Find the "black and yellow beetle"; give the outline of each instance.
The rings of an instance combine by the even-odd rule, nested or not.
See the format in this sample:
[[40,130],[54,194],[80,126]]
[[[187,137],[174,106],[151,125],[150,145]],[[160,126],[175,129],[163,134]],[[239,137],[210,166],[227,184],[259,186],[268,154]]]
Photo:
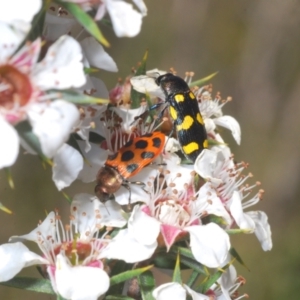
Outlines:
[[177,136],[183,152],[186,157],[193,162],[194,162],[203,149],[208,147],[207,135],[203,119],[199,109],[198,103],[196,98],[186,82],[181,78],[170,73],[167,73],[156,78],[155,81],[157,85],[161,88],[165,95],[167,104],[168,104],[170,116],[173,121],[174,127],[177,132]]

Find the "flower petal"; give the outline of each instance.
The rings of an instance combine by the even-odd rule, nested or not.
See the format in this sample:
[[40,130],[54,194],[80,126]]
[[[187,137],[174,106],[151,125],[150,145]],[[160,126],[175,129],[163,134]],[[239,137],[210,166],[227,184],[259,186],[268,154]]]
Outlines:
[[17,274],[25,267],[38,264],[46,264],[49,262],[40,256],[32,252],[24,245],[20,242],[9,244],[4,244],[0,246],[0,280],[1,282],[9,280]]
[[[24,26],[21,28],[14,28],[10,26],[7,24],[0,22],[0,33],[1,31],[0,40],[0,61],[2,65],[6,60],[8,60],[9,59],[11,55],[15,52],[25,37],[27,32],[30,28],[29,23],[28,26]],[[6,9],[2,9],[1,11],[5,13],[6,13]]]
[[187,291],[190,296],[191,294],[192,299],[195,300],[209,300],[212,299],[208,296],[204,295],[200,293],[198,293],[193,290],[188,286],[184,284],[184,286]]
[[116,1],[110,0],[106,2],[106,7],[110,15],[113,26],[115,33],[118,37],[133,37],[137,35],[140,31],[142,22],[142,15],[132,8],[132,5],[127,3],[123,1]]
[[65,144],[55,153],[53,160],[53,169],[52,167],[53,173],[52,178],[59,191],[66,187],[70,185],[77,177],[79,173],[83,167],[83,158],[81,154],[74,148],[68,145],[69,144]]
[[230,200],[226,205],[235,221],[240,228],[243,229],[250,230],[252,233],[255,229],[255,225],[254,221],[249,215],[245,214],[242,207],[241,198],[240,192],[236,191],[234,191],[232,196]]
[[185,300],[187,295],[187,293],[184,287],[180,284],[175,282],[170,282],[172,283],[166,283],[161,285],[155,289],[154,289],[152,294],[155,299],[158,300],[164,300],[168,299],[177,300]]
[[197,158],[195,162],[194,168],[197,173],[202,177],[207,180],[211,181],[216,187],[220,185],[222,182],[222,180],[214,177],[214,173],[216,168],[217,160],[218,157],[216,152],[208,149],[204,149]]
[[38,64],[36,66],[33,72],[33,81],[40,89],[64,89],[72,87],[81,87],[86,81],[83,69],[81,48],[78,42],[70,36],[61,36],[55,43],[50,46],[44,59]]
[[126,220],[123,216],[123,212],[120,206],[114,201],[108,201],[104,204],[100,202],[96,196],[84,193],[74,195],[71,206],[71,210],[72,218],[74,222],[78,227],[78,231],[82,234],[81,239],[87,237],[86,232],[90,232],[92,234],[99,229],[99,225],[118,227],[122,227],[126,224]]
[[143,0],[133,0],[133,1],[135,4],[139,9],[143,16],[146,16],[147,14],[147,8]]
[[118,70],[116,63],[114,61],[110,55],[104,50],[103,46],[92,37],[88,37],[79,42],[81,45],[84,53],[90,65],[108,71],[113,72],[117,72]]
[[271,230],[270,226],[268,222],[268,218],[266,214],[264,212],[260,211],[250,211],[245,214],[252,218],[255,224],[255,230],[254,232],[260,243],[264,251],[268,251],[272,249],[272,245]]
[[14,242],[27,240],[32,241],[38,243],[38,241],[39,237],[43,237],[46,241],[48,237],[55,237],[56,227],[55,216],[55,212],[51,212],[47,215],[46,219],[33,230],[29,233],[24,235],[18,236],[12,236],[9,240],[10,242]]
[[160,223],[159,221],[143,212],[143,207],[136,205],[134,208],[128,221],[128,229],[131,235],[135,237],[136,240],[140,243],[144,245],[151,245],[155,243],[160,231]]
[[[100,168],[103,167],[106,160],[108,156],[108,152],[106,150],[102,149],[96,144],[90,143],[91,148],[89,152],[85,154],[85,158],[88,162],[84,163],[83,167],[78,176],[78,179],[86,183],[95,181]],[[81,149],[85,148],[86,143],[82,141],[78,141],[78,143]]]
[[210,223],[206,225],[185,227],[187,228],[184,229],[190,233],[190,244],[192,252],[196,260],[208,267],[215,268],[221,266],[227,258],[230,247],[230,243],[228,234],[224,230],[214,223]]
[[152,245],[144,245],[140,243],[130,234],[128,229],[120,230],[117,236],[113,238],[109,244],[100,252],[99,258],[117,259],[122,260],[128,263],[133,263],[142,261],[151,257],[155,250],[157,246],[156,240]]
[[239,123],[233,117],[229,116],[222,116],[218,118],[213,119],[216,125],[224,127],[230,130],[231,131],[234,138],[238,145],[240,145],[241,141],[241,129]]
[[63,297],[67,299],[78,300],[97,300],[100,295],[104,294],[108,290],[110,282],[109,281],[109,277],[105,271],[100,268],[84,266],[71,266],[63,255],[59,254],[56,259],[56,270],[55,274],[56,286],[58,293]]
[[1,3],[0,10],[0,21],[11,23],[12,23],[19,20],[30,23],[32,20],[35,14],[40,10],[42,5],[42,1],[40,0],[33,0],[27,1],[19,0],[16,0],[12,1],[7,1]]
[[0,138],[1,142],[0,153],[0,169],[4,167],[8,167],[14,164],[17,158],[19,151],[19,138],[17,133],[13,126],[12,126],[5,121],[1,116],[0,118]]
[[141,75],[139,76],[135,76],[130,79],[130,81],[132,85],[135,90],[141,93],[148,93],[154,96],[160,97],[160,98],[164,99],[164,94],[162,90],[155,82],[154,78],[145,75]]
[[130,203],[143,202],[149,200],[148,194],[145,191],[141,185],[134,184],[134,182],[142,182],[146,184],[152,176],[156,178],[157,172],[157,170],[150,167],[145,167],[145,168],[141,170],[138,174],[130,178],[130,183],[131,196],[129,200],[129,191],[121,185],[120,189],[114,194],[115,198],[115,202],[116,201],[121,205],[127,205],[130,199]]
[[40,103],[32,105],[28,113],[29,119],[32,126],[34,134],[39,138],[43,152],[47,157],[51,158],[55,155],[58,150],[68,139],[69,135],[73,128],[77,123],[79,119],[79,112],[75,105],[69,103],[62,100],[58,100],[48,103]]

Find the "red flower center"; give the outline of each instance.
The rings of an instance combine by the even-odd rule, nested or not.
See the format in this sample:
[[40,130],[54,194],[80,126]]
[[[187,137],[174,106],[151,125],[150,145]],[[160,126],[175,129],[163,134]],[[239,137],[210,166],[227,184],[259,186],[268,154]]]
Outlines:
[[32,91],[32,87],[28,76],[21,72],[13,66],[9,65],[0,66],[0,106],[8,110],[18,107],[26,105],[30,99]]

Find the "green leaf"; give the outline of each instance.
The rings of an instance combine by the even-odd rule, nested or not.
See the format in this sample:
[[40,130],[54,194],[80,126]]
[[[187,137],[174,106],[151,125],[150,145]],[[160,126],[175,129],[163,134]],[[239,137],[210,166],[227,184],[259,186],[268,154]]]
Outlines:
[[109,295],[105,297],[105,300],[134,300],[136,299],[127,296],[121,295]]
[[218,271],[213,274],[207,277],[204,282],[199,285],[196,289],[196,291],[201,293],[205,294],[210,288],[221,276],[224,272],[225,271]]
[[226,230],[227,233],[231,235],[243,233],[248,234],[254,232],[250,229],[230,229]]
[[[132,268],[132,264],[127,264],[123,261],[118,261],[112,260],[108,262],[108,264],[111,270],[111,277],[112,277],[123,272]],[[107,293],[107,295],[112,294],[121,294],[123,291],[124,283],[118,283],[120,284],[111,285]]]
[[235,249],[235,248],[232,247],[229,251],[230,254],[243,266],[249,271],[251,270],[246,266],[246,265],[238,253]]
[[1,210],[9,214],[12,214],[12,211],[6,207],[0,202],[0,210]]
[[172,257],[165,252],[161,252],[156,255],[152,261],[156,267],[166,269],[174,269],[175,264],[175,260],[174,257]]
[[85,12],[79,5],[74,3],[61,1],[59,0],[55,0],[55,2],[63,7],[70,12],[85,29],[97,40],[102,44],[107,47],[111,46],[110,45],[108,41],[105,38],[99,28],[97,24],[90,15]]
[[131,270],[127,271],[124,272],[117,275],[111,277],[110,280],[110,284],[111,286],[125,281],[138,276],[144,272],[145,272],[154,266],[152,265],[145,267]]
[[189,84],[190,87],[196,86],[200,86],[202,85],[213,78],[214,76],[218,74],[218,72],[216,72],[203,78],[195,81]]
[[194,270],[193,270],[187,282],[186,281],[186,285],[189,285],[187,286],[192,287],[195,283],[199,277],[200,275],[199,273]]
[[51,280],[26,277],[17,277],[5,282],[1,282],[0,284],[4,286],[12,287],[25,290],[30,291],[49,294],[56,294],[53,290],[50,281]]
[[76,104],[105,104],[109,103],[109,100],[90,96],[88,95],[79,93],[75,91],[69,90],[63,90],[65,91],[57,90],[51,90],[48,92],[52,93],[56,93],[56,96],[69,102]]
[[53,165],[52,164],[51,160],[44,155],[42,151],[40,143],[37,136],[32,132],[32,128],[28,121],[24,121],[19,123],[15,126],[15,128],[20,136],[22,138],[23,138],[26,143],[40,156],[43,161],[51,165]]
[[177,251],[179,251],[181,255],[181,263],[186,266],[193,270],[194,270],[201,274],[207,275],[207,273],[203,265],[196,261],[192,253],[189,249],[181,247],[173,246],[170,251],[170,253],[174,256],[178,255],[177,254]]
[[[146,96],[144,93],[140,93],[133,89],[133,87],[131,87],[131,107],[132,109],[141,107],[140,106],[140,104],[143,98],[146,98]],[[146,64],[148,56],[148,51],[145,52],[147,53],[145,53],[141,63],[137,69],[135,75],[135,76],[144,75],[146,74]]]
[[203,223],[203,224],[207,224],[212,222],[221,226],[223,225],[225,226],[227,225],[226,221],[222,217],[211,214],[206,216],[202,219]]
[[178,251],[177,255],[176,262],[172,278],[172,281],[175,282],[182,284],[181,272],[180,267],[180,255]]
[[88,75],[91,74],[97,73],[101,70],[100,69],[93,67],[87,68],[89,67],[84,67],[84,73]]
[[28,40],[33,41],[42,36],[44,27],[44,23],[46,14],[46,10],[45,7],[42,7],[41,11],[36,14],[32,21],[32,25],[30,30],[25,40],[28,41]]
[[147,271],[139,276],[138,275],[138,280],[142,297],[143,300],[154,300],[154,298],[152,295],[152,293],[155,288],[155,280],[153,275],[151,271]]
[[14,183],[12,177],[11,168],[5,167],[7,168],[4,168],[5,173],[10,187],[12,189],[14,189]]

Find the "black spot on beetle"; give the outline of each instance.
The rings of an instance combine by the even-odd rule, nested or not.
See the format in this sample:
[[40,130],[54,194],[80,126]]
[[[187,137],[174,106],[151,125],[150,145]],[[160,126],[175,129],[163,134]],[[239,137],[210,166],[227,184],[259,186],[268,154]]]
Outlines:
[[133,172],[138,168],[138,164],[130,164],[126,166],[126,169],[128,173],[132,173]]
[[123,146],[124,148],[129,147],[133,144],[133,139],[130,140]]
[[131,151],[125,151],[122,155],[121,157],[121,161],[124,162],[130,161],[134,156],[134,153]]
[[161,144],[162,140],[159,138],[154,138],[152,139],[153,145],[151,146],[158,148],[162,145]]
[[149,151],[144,151],[146,152],[142,152],[141,157],[144,159],[150,159],[154,157],[155,156],[153,152]]
[[138,149],[144,149],[148,147],[148,142],[145,140],[140,140],[135,143],[135,147]]

